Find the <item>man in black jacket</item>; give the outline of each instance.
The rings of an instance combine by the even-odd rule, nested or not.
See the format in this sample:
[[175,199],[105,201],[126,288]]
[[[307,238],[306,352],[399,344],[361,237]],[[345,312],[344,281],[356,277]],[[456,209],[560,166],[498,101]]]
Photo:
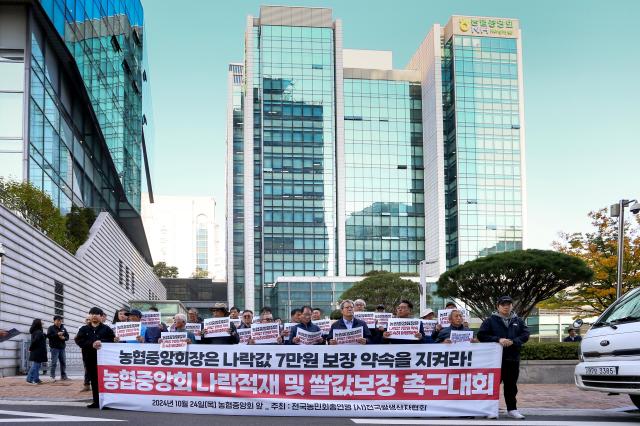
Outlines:
[[55,315],[53,318],[53,324],[48,329],[47,333],[51,354],[51,362],[50,375],[53,383],[55,380],[55,376],[58,359],[60,363],[61,380],[68,380],[66,373],[66,356],[65,351],[66,345],[66,341],[69,340],[69,335],[65,327],[62,322],[63,318],[59,315]]
[[498,299],[497,310],[488,318],[484,320],[478,332],[478,339],[482,342],[495,342],[500,344],[503,348],[501,374],[501,380],[504,384],[504,395],[508,416],[517,419],[524,419],[523,415],[517,410],[517,382],[519,375],[520,350],[523,344],[529,340],[529,331],[523,319],[519,318],[513,311],[513,299],[508,296],[503,296]]
[[367,324],[365,322],[354,317],[354,302],[350,300],[345,300],[341,302],[340,307],[342,314],[342,318],[333,323],[330,330],[328,338],[329,344],[334,345],[338,343],[334,338],[334,330],[339,329],[343,330],[362,327],[363,337],[358,340],[359,344],[372,344],[372,336]]
[[87,408],[99,408],[99,390],[97,360],[97,352],[101,347],[103,343],[113,343],[115,336],[113,330],[108,326],[101,323],[101,318],[103,314],[103,310],[97,307],[92,307],[89,312],[90,319],[90,323],[80,328],[76,336],[75,341],[82,350],[82,355],[85,366],[90,377],[92,393],[93,393],[93,403],[87,406]]
[[[230,322],[230,327],[228,331],[229,335],[227,336],[214,337],[204,338],[204,330],[200,343],[205,344],[239,344],[239,336],[236,328],[234,324]],[[227,304],[220,302],[219,303],[215,303],[211,310],[214,318],[221,318],[229,316],[229,312],[227,310]]]

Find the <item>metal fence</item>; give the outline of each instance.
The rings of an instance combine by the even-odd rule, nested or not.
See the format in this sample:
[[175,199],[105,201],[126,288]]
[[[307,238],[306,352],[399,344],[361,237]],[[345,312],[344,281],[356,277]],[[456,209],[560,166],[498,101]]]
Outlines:
[[[67,344],[65,349],[66,361],[66,373],[68,376],[75,375],[84,375],[84,366],[82,360],[81,350],[77,345],[73,344]],[[29,360],[29,351],[30,341],[22,341],[20,347],[20,360],[19,373],[26,375],[32,363]],[[49,367],[50,363],[42,363],[40,374],[47,375],[49,371]],[[60,372],[59,363],[56,370],[56,375],[59,376]],[[48,356],[50,361],[51,352],[49,352]]]

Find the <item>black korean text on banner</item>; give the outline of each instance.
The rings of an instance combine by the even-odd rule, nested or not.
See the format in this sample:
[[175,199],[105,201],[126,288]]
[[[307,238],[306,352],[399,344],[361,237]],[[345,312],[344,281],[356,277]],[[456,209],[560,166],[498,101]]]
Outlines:
[[221,318],[210,318],[204,319],[203,324],[203,334],[205,338],[218,337],[222,337],[229,336],[230,322],[229,317],[223,317]]
[[442,327],[446,327],[450,325],[449,316],[451,312],[454,309],[440,309],[442,310],[438,310],[438,322]]
[[388,322],[387,332],[390,334],[389,339],[418,340],[415,334],[419,333],[420,329],[421,319],[399,318],[391,318]]
[[312,348],[298,345],[239,346],[233,345],[190,345],[188,351],[162,351],[157,344],[140,345],[134,344],[105,344],[98,352],[98,370],[101,406],[140,411],[261,416],[326,416],[409,417],[478,416],[497,415],[502,347],[495,343],[480,343],[471,345],[411,345],[394,347],[361,345],[341,346],[318,345]]
[[431,335],[435,329],[437,322],[437,320],[422,320],[423,328],[424,333],[427,335]]
[[349,344],[353,344],[360,343],[357,341],[363,337],[363,331],[362,327],[357,327],[350,329],[333,329],[333,337],[338,345]]
[[197,341],[200,341],[202,336],[202,324],[200,323],[186,323],[185,329],[188,331],[193,333]]
[[115,324],[115,334],[117,338],[121,341],[128,340],[136,340],[136,337],[141,335],[141,322],[120,322]]
[[275,323],[269,323],[265,324],[252,324],[251,329],[251,339],[253,339],[256,344],[272,344],[277,343],[278,338],[280,334],[279,324]]
[[370,329],[375,328],[376,321],[375,320],[375,313],[373,312],[354,312],[354,317],[355,317],[365,322]]
[[160,349],[168,351],[186,351],[188,343],[187,340],[187,332],[161,332],[161,338]]

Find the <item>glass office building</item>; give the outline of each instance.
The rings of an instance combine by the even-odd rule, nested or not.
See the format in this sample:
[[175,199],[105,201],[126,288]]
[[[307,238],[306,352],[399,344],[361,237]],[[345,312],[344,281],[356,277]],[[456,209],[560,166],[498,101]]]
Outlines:
[[[126,164],[108,142],[118,133],[121,145],[142,143],[143,119],[140,94],[134,96],[124,87],[144,72],[139,68],[130,68],[131,80],[125,80],[124,59],[116,65],[117,59],[126,49],[122,47],[125,43],[137,44],[131,32],[116,44],[117,37],[97,37],[102,32],[113,33],[113,28],[103,25],[108,19],[96,18],[108,13],[123,25],[127,20],[123,5],[139,8],[139,2],[91,1],[62,2],[33,0],[19,5],[2,5],[2,35],[0,48],[0,176],[21,180],[27,180],[50,195],[63,214],[69,213],[72,205],[109,211],[117,220],[141,254],[150,262],[151,257],[139,214],[140,168],[137,164],[137,190],[129,192],[119,163]],[[125,132],[127,125],[137,128],[138,139]],[[126,115],[129,124],[113,124]]]
[[306,282],[296,287],[296,304],[312,294],[313,279],[323,277],[336,284],[376,269],[408,274],[419,272],[419,262],[426,259],[432,277],[462,262],[491,253],[523,247],[525,203],[523,157],[524,136],[519,22],[513,19],[453,17],[445,27],[435,24],[404,70],[393,69],[391,52],[351,50],[342,47],[342,21],[333,19],[331,9],[298,7],[262,6],[259,17],[248,17],[245,35],[245,60],[235,73],[230,67],[227,145],[227,223],[230,230],[227,242],[229,303],[253,309],[271,302],[270,295],[283,294],[285,283]]

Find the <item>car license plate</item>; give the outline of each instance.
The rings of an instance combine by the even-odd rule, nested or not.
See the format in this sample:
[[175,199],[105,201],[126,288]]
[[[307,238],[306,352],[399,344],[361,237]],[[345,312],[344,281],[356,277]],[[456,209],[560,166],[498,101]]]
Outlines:
[[586,375],[594,375],[613,376],[618,375],[618,366],[601,366],[597,367],[585,367],[586,371]]

